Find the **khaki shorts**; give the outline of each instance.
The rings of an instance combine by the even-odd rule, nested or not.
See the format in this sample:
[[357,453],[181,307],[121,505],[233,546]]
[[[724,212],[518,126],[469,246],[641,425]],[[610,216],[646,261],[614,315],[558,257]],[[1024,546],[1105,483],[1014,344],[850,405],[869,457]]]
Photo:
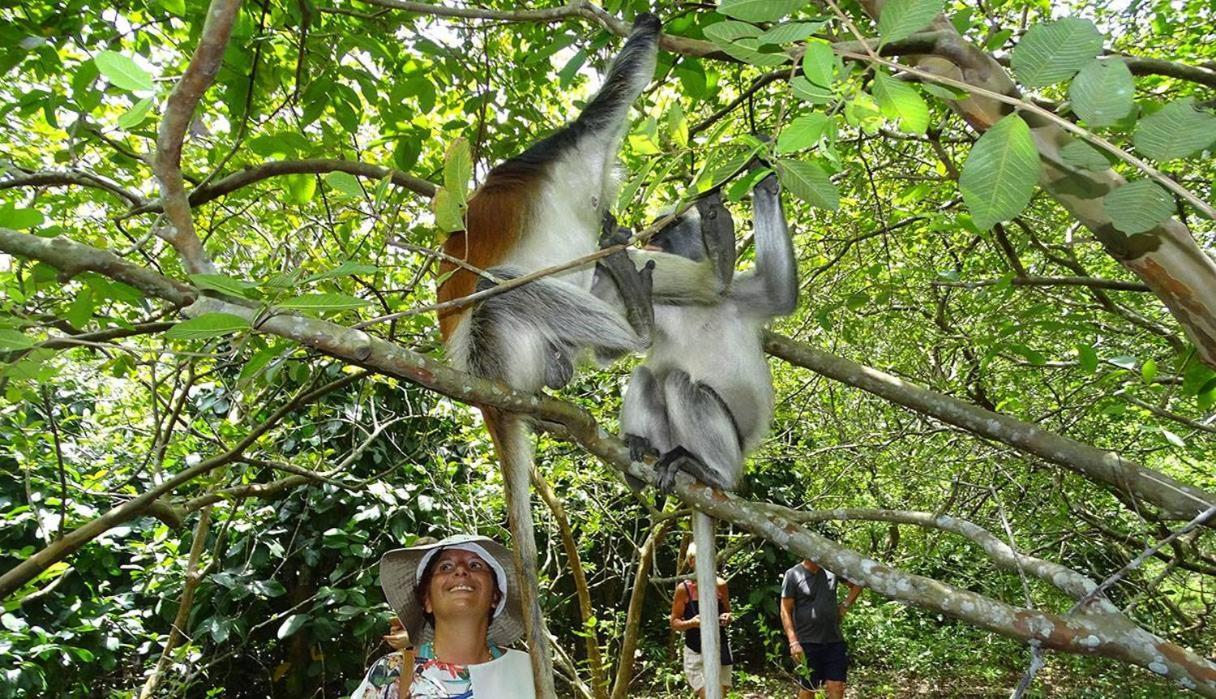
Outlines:
[[[686,678],[694,692],[702,690],[705,684],[701,654],[694,651],[683,645],[683,667]],[[720,666],[720,682],[723,687],[732,687],[731,671],[732,665]]]

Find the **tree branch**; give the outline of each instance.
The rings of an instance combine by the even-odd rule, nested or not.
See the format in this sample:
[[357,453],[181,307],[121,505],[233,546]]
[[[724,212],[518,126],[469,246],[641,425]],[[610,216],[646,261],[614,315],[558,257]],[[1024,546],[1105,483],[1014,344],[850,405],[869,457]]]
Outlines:
[[217,270],[207,255],[195,230],[181,172],[181,158],[184,139],[198,103],[219,70],[241,0],[212,0],[198,45],[185,72],[174,88],[168,99],[158,133],[154,172],[160,184],[162,206],[173,230],[158,233],[175,247],[182,258],[183,264],[189,273],[213,273]]
[[147,202],[143,197],[123,187],[112,180],[90,172],[75,170],[56,171],[48,170],[25,173],[0,181],[0,190],[27,187],[68,186],[82,186],[106,191],[124,200],[131,206],[142,206]]

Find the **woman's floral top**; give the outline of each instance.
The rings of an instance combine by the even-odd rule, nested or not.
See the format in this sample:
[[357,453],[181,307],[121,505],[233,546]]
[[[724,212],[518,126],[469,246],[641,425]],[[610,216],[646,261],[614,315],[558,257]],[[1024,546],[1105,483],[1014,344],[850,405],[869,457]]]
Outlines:
[[[419,647],[415,658],[412,684],[408,695],[402,696],[398,694],[398,680],[402,672],[403,655],[397,652],[381,657],[372,665],[361,684],[350,699],[470,699],[474,698],[468,666],[442,662],[434,659],[433,645],[428,642]],[[488,647],[493,660],[502,656],[504,651],[492,644]]]

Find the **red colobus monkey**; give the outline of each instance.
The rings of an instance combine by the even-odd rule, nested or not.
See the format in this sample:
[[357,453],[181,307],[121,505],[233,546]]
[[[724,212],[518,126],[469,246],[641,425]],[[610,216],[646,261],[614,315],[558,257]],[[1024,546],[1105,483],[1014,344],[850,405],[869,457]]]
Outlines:
[[[708,261],[718,275],[713,300],[707,303],[704,294],[654,299],[654,339],[646,360],[633,373],[622,404],[621,425],[634,461],[649,453],[657,455],[658,486],[670,490],[679,469],[719,489],[730,491],[741,481],[745,456],[756,448],[769,429],[773,408],[772,379],[762,346],[761,330],[770,319],[791,313],[796,308],[798,291],[796,259],[783,212],[777,178],[770,173],[753,189],[755,260],[754,270],[734,276],[734,223],[716,191],[700,199],[697,204],[650,239],[662,254],[680,256],[696,262]],[[696,570],[699,603],[706,698],[720,698],[718,624],[713,519],[697,511],[692,527],[698,552]],[[664,271],[661,260],[656,274]]]
[[[639,14],[601,89],[573,122],[495,167],[469,202],[465,230],[448,237],[443,252],[503,281],[587,255],[599,248],[601,228],[609,242],[616,242],[616,223],[606,216],[616,193],[616,157],[627,128],[628,109],[653,78],[662,24],[653,14]],[[602,262],[629,309],[625,318],[614,306],[590,293],[596,269],[576,269],[532,282],[491,297],[471,307],[440,312],[440,330],[455,366],[481,377],[503,381],[515,389],[530,393],[569,382],[577,354],[589,348],[602,358],[643,350],[649,342],[649,326],[632,327],[627,317],[644,321],[649,309],[647,272],[638,273],[623,253]],[[523,417],[483,406],[482,411],[504,471],[517,567],[522,573],[526,624],[538,695],[554,696],[549,645],[535,592],[537,588],[534,542],[528,492],[533,455],[527,425]],[[452,273],[437,289],[440,303],[458,299],[493,285],[467,269],[447,263],[440,271]]]

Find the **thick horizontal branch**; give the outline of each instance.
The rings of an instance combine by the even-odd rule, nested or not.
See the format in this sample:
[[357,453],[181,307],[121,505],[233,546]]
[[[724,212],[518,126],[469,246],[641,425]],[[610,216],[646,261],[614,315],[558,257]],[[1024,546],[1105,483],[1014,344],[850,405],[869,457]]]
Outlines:
[[[1111,614],[1087,614],[1065,617],[1017,607],[931,579],[903,572],[833,543],[769,511],[770,506],[754,503],[700,484],[681,474],[673,492],[683,501],[712,516],[743,528],[801,557],[810,558],[843,577],[863,584],[883,596],[937,611],[1006,636],[1064,652],[1101,655],[1145,667],[1216,697],[1216,666],[1188,650],[1168,642]],[[653,484],[656,475],[650,465],[630,461],[628,446],[601,429],[589,413],[579,407],[542,395],[524,395],[500,384],[478,379],[391,343],[327,321],[292,315],[271,317],[257,324],[257,331],[291,339],[346,362],[411,382],[465,403],[491,406],[507,411],[534,415],[554,436],[572,440],[614,468]],[[186,310],[191,315],[215,311],[233,313],[255,322],[258,310],[216,298],[201,297]],[[13,570],[0,577],[0,598],[11,594]],[[199,465],[174,476],[165,486],[198,476]],[[86,246],[75,244],[72,263],[80,268]],[[7,236],[0,236],[0,249],[9,251]],[[166,279],[160,288],[175,289]],[[41,259],[54,267],[55,259]]]
[[885,373],[768,332],[764,345],[768,352],[788,362],[871,393],[925,415],[1040,457],[1050,462],[1070,469],[1136,502],[1155,505],[1166,518],[1189,520],[1216,504],[1216,497],[1201,489],[1189,486],[1113,452],[1082,443],[1009,416],[987,410],[952,397],[917,386]]
[[[437,187],[432,183],[392,168],[354,161],[335,159],[306,159],[289,161],[273,161],[246,168],[228,175],[208,185],[192,190],[187,197],[191,206],[197,206],[214,200],[242,188],[272,177],[296,174],[322,174],[332,172],[345,172],[356,176],[378,180],[391,177],[391,183],[426,197],[433,197]],[[149,203],[131,210],[125,216],[162,211],[160,203]]]

